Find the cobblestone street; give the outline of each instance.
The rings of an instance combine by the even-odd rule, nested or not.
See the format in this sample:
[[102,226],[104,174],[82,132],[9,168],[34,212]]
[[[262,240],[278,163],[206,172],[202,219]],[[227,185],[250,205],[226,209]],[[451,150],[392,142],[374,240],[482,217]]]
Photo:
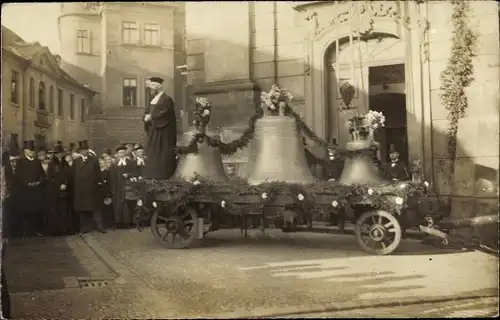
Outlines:
[[[498,258],[478,252],[452,252],[438,251],[412,240],[404,240],[397,254],[383,257],[367,255],[361,252],[352,236],[301,233],[284,234],[276,230],[269,230],[264,237],[252,230],[247,239],[241,237],[238,230],[223,230],[209,234],[202,246],[185,250],[167,250],[158,245],[148,231],[119,230],[105,234],[97,234],[46,241],[61,248],[67,243],[67,252],[63,255],[75,257],[74,263],[61,263],[57,272],[55,265],[40,265],[42,258],[30,258],[29,266],[22,270],[26,276],[21,279],[19,269],[7,268],[9,283],[13,289],[14,316],[25,318],[83,317],[88,318],[233,317],[258,316],[277,317],[332,317],[373,316],[388,317],[407,316],[492,315],[497,309],[498,299],[460,300],[451,303],[447,300],[498,295]],[[65,286],[50,287],[43,285],[45,277],[56,279],[61,276],[65,279]],[[14,248],[33,248],[35,244],[23,245],[13,245],[7,264],[16,262]],[[47,268],[53,272],[35,272]],[[419,301],[426,304],[414,305]]]

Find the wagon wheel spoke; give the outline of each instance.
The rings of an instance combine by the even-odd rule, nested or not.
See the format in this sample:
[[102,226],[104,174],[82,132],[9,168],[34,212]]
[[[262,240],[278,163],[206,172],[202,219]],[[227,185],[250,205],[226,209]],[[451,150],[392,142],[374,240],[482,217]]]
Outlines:
[[372,222],[372,225],[377,224],[377,221],[376,216],[372,216],[371,218]]
[[384,228],[389,229],[389,227],[393,226],[393,222],[391,221],[390,221],[382,226],[384,226]]
[[168,218],[164,217],[160,215],[158,215],[158,219],[166,222],[168,221]]
[[382,218],[384,218],[380,215],[378,215],[377,225],[378,223],[378,225],[382,225]]

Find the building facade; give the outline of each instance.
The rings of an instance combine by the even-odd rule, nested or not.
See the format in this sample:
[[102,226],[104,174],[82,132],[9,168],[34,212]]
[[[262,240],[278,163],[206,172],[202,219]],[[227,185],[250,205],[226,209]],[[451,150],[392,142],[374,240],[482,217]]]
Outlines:
[[78,82],[60,68],[58,56],[52,55],[48,48],[42,46],[38,43],[30,43],[26,42],[9,29],[2,26],[2,135],[9,135],[21,150],[25,140],[35,140],[37,149],[53,145],[58,141],[62,141],[67,147],[70,143],[88,139],[89,135],[87,115],[92,103],[95,92],[86,87]]
[[[383,159],[392,147],[401,152],[404,161],[421,160],[427,180],[434,182],[434,187],[442,196],[455,196],[452,204],[454,215],[465,216],[497,210],[498,200],[500,49],[498,4],[493,1],[470,1],[470,24],[478,35],[476,55],[473,59],[475,81],[467,90],[469,108],[464,118],[459,121],[457,157],[453,159],[448,155],[446,146],[447,112],[440,100],[440,75],[448,62],[452,45],[452,4],[448,1],[315,1],[304,2],[270,1],[252,2],[187,2],[186,7],[186,27],[189,94],[206,96],[213,104],[212,119],[216,127],[233,127],[227,134],[227,138],[236,138],[240,123],[245,123],[252,112],[260,90],[268,90],[273,83],[288,89],[296,97],[293,106],[317,134],[326,139],[336,138],[341,147],[349,140],[345,122],[357,112],[366,112],[371,109],[383,111],[387,118],[387,124],[377,135]],[[343,84],[355,87],[354,99],[347,105],[339,92]],[[244,152],[235,161],[246,161]]]
[[184,81],[173,81],[180,72],[175,66],[184,64],[184,12],[183,3],[171,2],[102,3],[92,8],[84,3],[61,3],[61,14],[59,18],[59,34],[61,46],[62,65],[64,69],[78,80],[99,93],[91,113],[91,144],[96,149],[113,148],[119,143],[141,141],[143,133],[143,126],[141,120],[145,107],[152,98],[145,85],[145,81],[152,76],[158,76],[165,79],[164,90],[174,98],[180,118],[183,104]]

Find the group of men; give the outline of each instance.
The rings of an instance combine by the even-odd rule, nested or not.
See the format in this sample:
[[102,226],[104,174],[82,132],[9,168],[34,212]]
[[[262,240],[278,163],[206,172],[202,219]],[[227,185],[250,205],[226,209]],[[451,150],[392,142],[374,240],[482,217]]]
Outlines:
[[134,224],[133,217],[134,202],[126,198],[126,184],[144,177],[155,179],[169,179],[176,169],[176,157],[175,152],[177,135],[174,105],[173,99],[162,91],[163,78],[153,77],[148,82],[153,98],[147,107],[143,118],[146,150],[140,144],[119,145],[114,152],[107,150],[99,156],[89,146],[87,140],[78,142],[78,147],[73,144],[66,151],[60,141],[47,151],[36,147],[34,141],[25,141],[22,155],[11,146],[6,155],[10,161],[4,161],[7,186],[10,196],[6,197],[4,205],[4,216],[10,230],[10,236],[59,235],[90,231],[94,228],[101,232],[106,232],[106,227],[130,227]]
[[17,155],[16,150],[12,150],[5,168],[7,188],[10,194],[5,205],[5,219],[10,231],[10,236],[21,236],[48,235],[55,236],[89,231],[94,228],[105,233],[107,227],[129,227],[133,225],[133,208],[124,196],[125,185],[128,181],[141,178],[145,174],[146,160],[143,147],[139,145],[121,145],[116,148],[116,152],[104,151],[100,157],[89,147],[87,141],[80,141],[77,148],[65,150],[60,142],[47,150],[41,149],[35,150],[34,141],[25,141],[22,156]]

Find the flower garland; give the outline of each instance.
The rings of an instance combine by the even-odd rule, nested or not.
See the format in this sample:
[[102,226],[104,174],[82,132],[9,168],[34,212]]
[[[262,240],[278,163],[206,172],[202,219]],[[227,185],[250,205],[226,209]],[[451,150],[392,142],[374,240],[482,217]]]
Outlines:
[[277,182],[264,183],[260,185],[251,185],[240,179],[233,179],[227,182],[213,181],[197,177],[193,181],[175,180],[141,180],[134,183],[140,194],[149,199],[155,199],[159,196],[165,201],[175,204],[174,211],[187,206],[194,202],[207,201],[215,204],[219,204],[222,209],[235,214],[245,214],[249,209],[257,207],[258,210],[263,210],[266,206],[277,203],[284,206],[306,214],[309,220],[314,213],[329,211],[324,209],[340,210],[356,202],[353,198],[360,199],[376,208],[390,212],[399,212],[407,206],[409,197],[415,194],[429,194],[428,182],[419,183],[403,182],[396,184],[368,186],[364,185],[348,185],[339,183],[335,181],[319,181],[314,184],[306,185]]
[[193,124],[196,128],[198,131],[199,129],[207,126],[210,120],[210,115],[212,104],[205,98],[201,97],[197,97],[196,100],[196,108],[194,113],[194,117]]
[[294,97],[291,94],[288,90],[284,88],[280,88],[275,84],[273,84],[269,92],[261,92],[261,106],[265,111],[267,108],[268,115],[275,116],[280,114],[284,115],[284,110]]
[[448,141],[448,151],[453,160],[456,155],[458,125],[458,121],[465,116],[468,105],[468,100],[465,92],[465,88],[471,85],[474,80],[473,73],[473,64],[472,60],[476,48],[477,36],[472,30],[468,23],[469,5],[469,1],[457,0],[452,0],[453,10],[452,17],[453,31],[451,55],[449,59],[447,67],[440,74],[442,92],[440,96],[442,104],[448,111],[448,118],[449,126],[447,131]]

